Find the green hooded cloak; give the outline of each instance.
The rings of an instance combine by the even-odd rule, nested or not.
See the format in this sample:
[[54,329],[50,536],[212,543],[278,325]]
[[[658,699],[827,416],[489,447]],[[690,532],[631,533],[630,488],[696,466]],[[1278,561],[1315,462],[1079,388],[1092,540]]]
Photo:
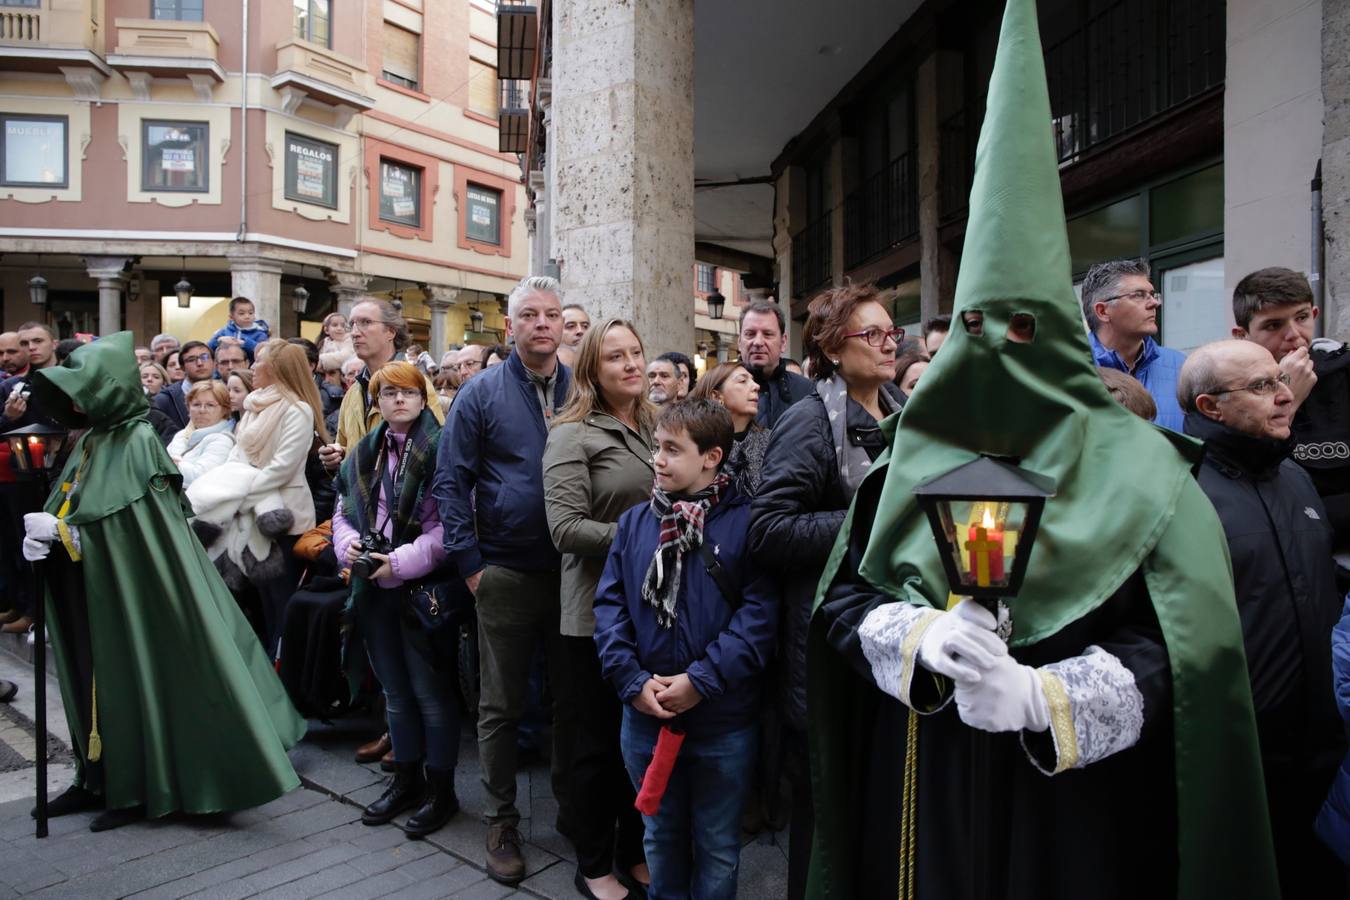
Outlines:
[[[873,586],[906,602],[943,608],[949,592],[937,545],[912,492],[915,485],[985,454],[1018,458],[1022,467],[1056,480],[1058,494],[1047,502],[1022,589],[1012,602],[1015,648],[1036,644],[1096,609],[1142,569],[1171,662],[1179,845],[1179,898],[1277,896],[1248,678],[1225,538],[1217,516],[1190,474],[1200,445],[1135,417],[1112,400],[1097,376],[1074,290],[1034,0],[1008,0],[980,139],[951,332],[901,414],[887,426],[894,439],[868,476],[885,480],[859,573]],[[820,615],[814,616],[809,653],[810,707],[818,821],[812,867],[813,895],[827,896],[848,839],[848,811],[830,807],[849,777],[839,743],[847,703],[831,701],[844,686],[843,662],[827,646]],[[817,613],[848,546],[851,511],[819,587]],[[1035,317],[1035,338],[1027,344],[1007,339],[1008,324],[1016,313]],[[982,312],[983,334],[966,333],[962,313]]]
[[[121,332],[76,349],[63,366],[37,371],[32,382],[35,399],[48,414],[68,427],[89,429],[78,440],[45,509],[58,515],[65,499],[64,484],[77,481],[63,523],[78,528],[88,622],[60,621],[58,607],[47,598],[52,641],[77,762],[77,781],[83,783],[89,752],[90,723],[81,720],[70,660],[74,628],[89,629],[106,809],[123,809],[143,804],[152,818],[176,811],[198,814],[251,807],[278,797],[300,783],[284,752],[304,735],[305,722],[296,714],[263,649],[187,523],[181,478],[146,418],[148,404],[139,382],[131,332]],[[58,541],[51,553],[67,553]]]

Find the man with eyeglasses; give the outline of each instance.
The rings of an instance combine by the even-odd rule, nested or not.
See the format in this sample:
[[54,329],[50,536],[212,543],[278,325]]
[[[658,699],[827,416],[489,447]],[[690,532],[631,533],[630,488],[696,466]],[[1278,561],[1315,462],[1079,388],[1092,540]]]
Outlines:
[[233,339],[223,338],[219,342],[216,354],[216,371],[219,378],[223,380],[227,380],[231,372],[248,367],[248,359],[243,344]]
[[1090,332],[1090,339],[1094,360],[1098,366],[1117,369],[1133,376],[1150,392],[1158,410],[1153,422],[1175,431],[1182,431],[1184,418],[1176,396],[1177,377],[1186,356],[1178,351],[1162,347],[1157,342],[1159,310],[1162,304],[1161,294],[1154,289],[1148,263],[1142,259],[1126,259],[1100,263],[1090,268],[1082,284],[1082,311]]
[[1284,897],[1308,896],[1314,885],[1344,884],[1340,863],[1313,834],[1313,824],[1346,748],[1332,690],[1330,634],[1342,610],[1332,559],[1332,532],[1325,509],[1307,473],[1290,458],[1294,399],[1290,380],[1268,350],[1254,342],[1229,340],[1198,347],[1182,367],[1177,390],[1187,433],[1205,441],[1205,455],[1196,477],[1215,508],[1227,538],[1254,702],[1279,876]]
[[[190,341],[182,346],[179,357],[185,376],[177,385],[167,385],[154,397],[153,404],[175,427],[174,433],[188,426],[190,419],[187,398],[188,389],[197,382],[208,381],[215,377],[215,364],[212,352],[206,344],[200,341]],[[161,438],[166,446],[172,434],[167,437],[161,432]]]

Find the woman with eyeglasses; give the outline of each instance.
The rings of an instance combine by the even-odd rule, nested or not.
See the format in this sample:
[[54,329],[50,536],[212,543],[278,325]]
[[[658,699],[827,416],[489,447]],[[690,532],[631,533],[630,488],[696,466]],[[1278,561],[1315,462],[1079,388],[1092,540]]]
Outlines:
[[[857,486],[885,445],[878,423],[902,407],[904,399],[894,384],[897,347],[905,332],[895,327],[876,286],[850,285],[826,291],[810,304],[803,345],[815,380],[815,392],[787,409],[772,430],[754,503],[749,545],[762,567],[779,572],[783,601],[778,659],[781,671],[776,709],[782,728],[778,735],[766,734],[765,744],[780,747],[781,762],[793,787],[789,860],[789,898],[803,896],[813,825],[806,737],[806,635],[816,587]],[[768,761],[765,783],[777,784],[777,760]]]
[[[442,542],[442,526],[431,490],[441,427],[428,405],[430,398],[424,375],[408,362],[394,361],[376,370],[368,391],[382,421],[356,444],[343,463],[337,479],[338,503],[333,518],[334,552],[351,570],[352,605],[369,660],[384,693],[395,775],[383,794],[364,809],[361,820],[367,825],[383,825],[405,810],[415,810],[403,828],[409,836],[420,837],[439,829],[460,809],[453,784],[459,743],[459,713],[453,690],[453,628],[427,629],[410,607],[411,586],[441,569],[447,557]],[[461,578],[438,578],[462,586]]]
[[187,393],[190,424],[173,436],[166,450],[183,477],[183,487],[187,487],[202,474],[224,463],[235,445],[233,434],[234,423],[229,417],[229,395],[225,385],[218,380],[196,382]]

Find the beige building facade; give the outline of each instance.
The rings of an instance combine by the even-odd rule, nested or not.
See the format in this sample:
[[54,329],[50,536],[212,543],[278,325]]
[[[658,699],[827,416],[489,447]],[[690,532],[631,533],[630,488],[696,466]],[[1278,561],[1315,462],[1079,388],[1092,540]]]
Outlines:
[[[500,150],[496,7],[478,0],[2,0],[0,10],[0,271],[5,328],[43,317],[65,334],[132,329],[143,342],[162,330],[185,338],[206,336],[225,323],[228,298],[247,295],[278,336],[315,335],[322,316],[366,292],[401,300],[416,337],[435,351],[463,342],[475,312],[482,313],[481,341],[503,337],[503,299],[528,266],[525,201],[518,156]],[[29,283],[46,282],[46,303],[35,307]],[[183,307],[174,287],[183,281],[193,290]]]

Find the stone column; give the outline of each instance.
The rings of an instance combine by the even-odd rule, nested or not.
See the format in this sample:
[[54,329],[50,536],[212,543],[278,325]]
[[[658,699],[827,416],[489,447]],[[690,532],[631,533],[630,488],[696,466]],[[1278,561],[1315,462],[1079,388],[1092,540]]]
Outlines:
[[430,335],[428,351],[437,364],[448,348],[447,320],[448,312],[460,293],[458,289],[436,285],[428,285],[424,302],[430,312]]
[[672,347],[687,351],[694,347],[693,305],[694,233],[693,202],[693,3],[689,0],[646,0],[640,3],[554,3],[553,113],[548,166],[554,173],[546,211],[553,233],[552,253],[559,263],[568,298],[586,307],[593,321],[613,315],[632,319],[653,354]]
[[730,361],[733,352],[737,352],[737,338],[733,335],[719,333],[716,337],[716,359],[719,364]]
[[329,277],[330,281],[330,292],[337,298],[337,311],[346,317],[350,317],[352,307],[358,299],[366,294],[369,281],[369,276],[357,273],[341,272],[332,272]]
[[[939,229],[941,219],[940,160],[940,125],[938,101],[940,56],[946,51],[934,51],[919,65],[916,76],[915,93],[915,115],[916,119],[921,298],[920,303],[920,319],[923,323],[943,311],[950,312],[955,283],[956,265],[951,253],[941,244]],[[946,164],[961,165],[961,160],[951,160]]]
[[258,256],[230,256],[231,288],[232,296],[246,297],[253,302],[257,318],[266,320],[272,328],[272,337],[287,337],[282,334],[281,279],[283,265],[281,261]]
[[1327,2],[1322,4],[1322,51],[1321,80],[1324,117],[1322,155],[1323,174],[1322,195],[1324,230],[1323,286],[1326,318],[1324,329],[1326,336],[1341,341],[1350,340],[1350,57],[1346,54],[1350,45],[1350,4]]
[[122,330],[122,293],[127,281],[124,271],[129,259],[125,257],[112,257],[92,256],[83,258],[90,278],[97,279],[99,295],[99,335],[106,336]]

